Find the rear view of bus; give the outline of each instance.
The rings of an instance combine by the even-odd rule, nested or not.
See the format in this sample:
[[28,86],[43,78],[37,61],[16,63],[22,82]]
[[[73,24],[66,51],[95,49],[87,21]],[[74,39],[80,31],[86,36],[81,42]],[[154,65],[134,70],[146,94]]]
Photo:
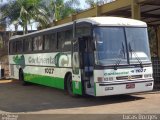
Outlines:
[[95,50],[94,54],[95,58],[94,79],[95,87],[95,94],[96,96],[100,96],[120,94],[133,93],[138,92],[149,91],[153,89],[152,63],[151,62],[149,45],[148,38],[148,34],[147,27],[146,23],[139,21],[130,19],[120,18],[121,19],[115,18],[109,18],[105,20],[104,18],[101,18],[101,24],[98,25],[93,28],[93,37],[95,44]]

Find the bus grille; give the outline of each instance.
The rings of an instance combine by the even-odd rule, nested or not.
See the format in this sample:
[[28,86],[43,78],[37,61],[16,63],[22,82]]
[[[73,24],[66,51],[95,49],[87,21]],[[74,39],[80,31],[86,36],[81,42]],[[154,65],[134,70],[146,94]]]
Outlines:
[[137,79],[142,78],[142,75],[134,75],[130,76],[122,76],[116,77],[116,80],[126,80]]

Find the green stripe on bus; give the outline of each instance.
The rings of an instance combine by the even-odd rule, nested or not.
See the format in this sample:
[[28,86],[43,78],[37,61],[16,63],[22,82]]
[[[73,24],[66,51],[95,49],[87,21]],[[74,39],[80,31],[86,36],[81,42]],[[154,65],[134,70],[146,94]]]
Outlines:
[[59,88],[60,89],[64,89],[64,79],[62,78],[48,76],[40,75],[26,73],[25,72],[24,77],[25,81],[33,83],[35,83],[51,87]]
[[72,82],[73,84],[73,93],[75,94],[82,95],[82,86],[81,82],[74,81]]

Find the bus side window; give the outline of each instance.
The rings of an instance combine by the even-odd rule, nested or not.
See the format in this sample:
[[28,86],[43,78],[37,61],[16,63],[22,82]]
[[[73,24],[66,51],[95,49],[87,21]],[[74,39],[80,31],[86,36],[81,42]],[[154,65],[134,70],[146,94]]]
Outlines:
[[57,40],[56,35],[57,34],[53,33],[51,35],[50,42],[50,46],[49,44],[50,48],[50,49],[55,50],[56,50],[56,44]]
[[16,41],[13,41],[12,44],[12,53],[16,53]]
[[33,49],[34,51],[43,50],[43,36],[36,36],[38,37],[34,37],[33,42]]
[[37,37],[34,37],[33,40],[33,49],[34,51],[38,50],[37,44],[38,46],[38,41]]
[[32,39],[30,38],[26,39],[24,41],[24,51],[27,52],[32,51]]
[[63,31],[58,33],[57,45],[57,49],[60,50],[62,49],[62,41],[64,41],[65,37],[65,32]]
[[44,48],[45,50],[49,50],[50,49],[50,45],[51,35],[47,34],[49,35],[45,35]]
[[65,32],[65,37],[62,42],[62,51],[71,51],[72,46],[71,48],[71,42],[73,35],[72,30],[68,30],[66,31]]
[[54,33],[46,35],[45,35],[44,48],[46,50],[54,50],[55,48],[56,43],[55,45],[56,42],[56,34]]
[[18,53],[23,51],[23,47],[22,40],[18,40],[20,41],[16,41],[16,52]]
[[39,42],[38,46],[38,50],[43,50],[43,36],[38,36],[38,44]]

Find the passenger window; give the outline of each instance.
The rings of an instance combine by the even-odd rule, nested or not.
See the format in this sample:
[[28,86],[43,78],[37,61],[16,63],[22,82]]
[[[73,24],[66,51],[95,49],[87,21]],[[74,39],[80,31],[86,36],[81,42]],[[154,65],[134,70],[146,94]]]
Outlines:
[[16,41],[12,42],[12,52],[15,53],[16,53]]
[[32,51],[32,39],[30,38],[26,39],[24,41],[24,50],[25,52]]
[[56,50],[56,46],[57,42],[56,34],[54,33],[55,34],[51,34],[50,47],[50,49],[55,50]]
[[67,51],[71,51],[71,43],[73,36],[73,31],[72,30],[69,30],[65,31],[65,38],[63,42],[62,43],[62,50]]
[[64,32],[59,32],[58,34],[58,38],[57,43],[58,41],[57,45],[57,49],[62,49],[63,45],[63,41],[65,40],[65,32],[63,31]]
[[16,52],[22,52],[23,51],[23,47],[22,40],[20,41],[16,41]]
[[55,49],[55,44],[56,46],[55,42],[56,44],[56,34],[54,33],[46,35],[45,36],[44,49],[47,50]]
[[45,39],[44,48],[45,50],[49,50],[50,48],[50,44],[51,36],[49,35],[45,35]]
[[72,30],[68,30],[58,33],[58,40],[59,46],[57,46],[63,50],[61,51],[71,51],[71,43],[72,37],[73,35]]
[[38,37],[34,37],[33,42],[33,50],[35,51],[39,50],[43,50],[43,36],[36,36]]

